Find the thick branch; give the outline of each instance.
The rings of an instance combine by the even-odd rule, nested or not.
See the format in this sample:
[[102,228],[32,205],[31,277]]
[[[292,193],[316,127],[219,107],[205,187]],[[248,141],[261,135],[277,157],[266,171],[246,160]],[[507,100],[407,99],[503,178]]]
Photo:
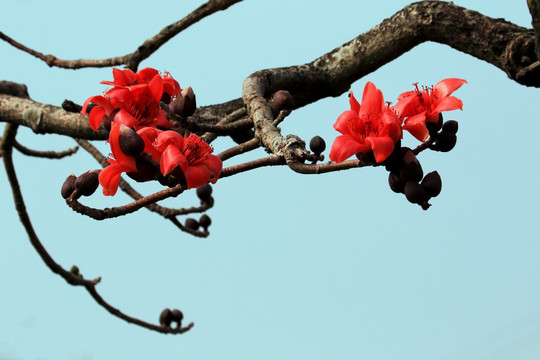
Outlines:
[[253,120],[257,136],[265,147],[276,155],[283,156],[289,161],[301,161],[305,154],[305,149],[301,140],[290,136],[282,137],[278,129],[272,125],[273,118],[270,105],[267,100],[275,91],[285,89],[293,94],[297,108],[325,97],[339,95],[348,90],[351,83],[372,72],[423,42],[432,41],[448,45],[458,50],[493,64],[507,73],[509,77],[524,85],[540,87],[540,79],[534,47],[534,33],[529,30],[500,19],[494,19],[450,3],[435,1],[426,1],[409,5],[374,28],[308,64],[260,71],[253,74],[246,79],[243,86],[243,99],[247,107],[248,113]]

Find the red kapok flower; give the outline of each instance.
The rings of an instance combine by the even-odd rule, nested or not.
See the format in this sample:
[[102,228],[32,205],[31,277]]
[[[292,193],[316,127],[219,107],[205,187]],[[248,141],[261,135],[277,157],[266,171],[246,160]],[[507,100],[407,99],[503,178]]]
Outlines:
[[181,90],[179,84],[168,74],[161,76],[157,70],[150,68],[146,68],[136,73],[129,70],[113,69],[114,82],[105,81],[101,83],[115,86],[105,92],[104,96],[94,96],[86,100],[83,106],[82,113],[86,114],[88,105],[93,102],[96,106],[90,111],[89,118],[90,125],[96,132],[103,119],[104,115],[109,116],[114,112],[114,121],[136,129],[146,126],[155,127],[172,127],[171,123],[167,120],[165,111],[159,108],[160,101],[164,100],[168,102],[179,95]]
[[155,159],[160,162],[161,171],[163,175],[168,175],[180,169],[186,181],[188,188],[197,188],[207,184],[209,182],[214,183],[218,180],[222,167],[222,161],[216,156],[211,154],[213,150],[211,146],[198,136],[192,133],[188,135],[183,136],[173,131],[163,131],[156,138],[155,146],[161,153],[160,159]]
[[133,172],[137,171],[136,161],[134,157],[124,154],[120,147],[120,134],[124,131],[132,131],[124,125],[115,123],[112,123],[108,141],[111,147],[112,157],[109,157],[108,161],[110,165],[104,168],[99,175],[99,181],[103,189],[103,195],[112,196],[116,194],[119,185],[120,177],[123,172]]
[[404,121],[403,129],[407,130],[420,141],[424,141],[428,135],[428,131],[425,125],[426,122],[437,123],[441,112],[459,109],[462,110],[463,102],[459,99],[450,95],[456,90],[466,83],[466,80],[454,78],[449,78],[441,81],[432,88],[424,88],[421,92],[415,83],[416,90],[403,93],[398,97],[398,103],[392,108]]
[[362,98],[362,103],[359,105],[351,90],[349,101],[352,109],[341,113],[333,127],[343,135],[337,137],[332,146],[329,156],[332,161],[341,162],[353,155],[359,153],[366,153],[372,150],[376,161],[380,163],[386,159],[392,152],[395,144],[402,136],[400,121],[394,112],[389,109],[385,104],[382,92],[376,88],[373,83],[369,82],[365,86]]

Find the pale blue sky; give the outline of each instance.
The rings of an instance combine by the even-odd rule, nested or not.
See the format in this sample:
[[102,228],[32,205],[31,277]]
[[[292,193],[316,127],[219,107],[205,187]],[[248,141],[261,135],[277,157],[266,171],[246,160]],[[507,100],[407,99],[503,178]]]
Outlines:
[[[66,175],[97,168],[97,163],[82,151],[68,160],[41,160],[15,155],[15,162],[34,227],[52,256],[66,268],[76,263],[86,277],[103,277],[98,289],[111,304],[136,317],[155,322],[164,307],[180,308],[195,327],[185,335],[165,336],[123,322],[96,305],[83,289],[71,287],[47,269],[30,245],[17,218],[5,176],[0,174],[0,225],[4,235],[0,241],[0,360],[129,359],[252,359],[501,360],[540,359],[540,246],[539,203],[538,90],[514,84],[500,69],[439,44],[425,44],[351,85],[357,95],[370,80],[392,101],[415,82],[431,85],[446,77],[465,78],[469,82],[455,93],[464,101],[464,111],[450,112],[446,118],[459,120],[458,146],[449,153],[421,153],[420,160],[426,173],[438,169],[443,181],[443,191],[426,213],[388,188],[386,170],[370,168],[317,176],[299,175],[285,168],[265,168],[221,180],[214,187],[215,207],[208,212],[213,221],[210,238],[198,239],[179,232],[172,224],[144,210],[118,220],[97,222],[71,212],[58,193]],[[247,0],[198,23],[179,35],[141,65],[169,71],[183,87],[193,86],[200,106],[240,97],[243,79],[257,69],[306,63],[376,25],[406,5],[407,1],[370,2],[337,0],[332,2]],[[203,1],[107,1],[83,2],[15,0],[0,12],[0,30],[34,49],[63,58],[99,58],[128,54],[147,38],[200,5]],[[33,100],[58,105],[66,98],[79,102],[106,89],[98,82],[111,78],[111,69],[61,70],[49,66],[0,42],[0,79],[26,83]],[[338,115],[349,107],[346,94],[293,112],[281,126],[284,134],[293,133],[307,139],[320,134],[329,146],[338,133],[331,127]],[[453,2],[530,28],[526,1],[457,1]],[[63,149],[74,145],[72,140],[35,134],[21,128],[19,142],[40,149]],[[129,198],[120,194],[110,199],[96,193],[87,203],[103,207],[124,204]],[[197,202],[192,192],[166,203],[177,206],[191,206]],[[263,156],[262,150],[225,163],[229,165]],[[218,141],[213,145],[218,153],[233,143],[229,141]],[[150,192],[160,187],[145,183],[137,188]],[[406,135],[403,145],[416,146],[416,140]]]

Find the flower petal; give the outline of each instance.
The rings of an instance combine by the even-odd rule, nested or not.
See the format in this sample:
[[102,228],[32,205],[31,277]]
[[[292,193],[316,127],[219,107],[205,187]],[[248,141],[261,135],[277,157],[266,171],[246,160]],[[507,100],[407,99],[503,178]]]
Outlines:
[[114,122],[118,124],[122,124],[128,127],[132,128],[137,127],[139,123],[127,110],[123,109],[122,109],[115,115],[114,120]]
[[186,172],[188,165],[188,161],[186,158],[177,147],[173,145],[168,145],[161,155],[160,164],[161,171],[164,176],[172,172],[176,166],[180,166],[185,175],[187,180]]
[[113,164],[106,167],[100,172],[99,177],[99,181],[103,189],[103,194],[107,196],[113,196],[116,194],[119,184],[121,174],[124,170],[122,166],[118,164]]
[[333,127],[336,130],[342,134],[350,134],[350,122],[355,121],[359,122],[360,120],[358,116],[357,112],[356,112],[352,110],[347,110],[340,115],[336,121],[336,122]]
[[467,82],[466,80],[457,78],[449,78],[442,80],[433,87],[433,93],[436,97],[441,98],[448,96]]
[[359,112],[359,116],[361,119],[363,114],[379,114],[383,111],[384,105],[384,100],[382,92],[376,88],[374,84],[368,81],[365,86],[362,98],[362,101]]
[[403,130],[409,131],[410,134],[420,141],[425,141],[429,133],[426,126],[426,113],[422,111],[422,113],[412,116],[405,120],[403,127],[402,125]]
[[389,137],[366,137],[365,142],[369,144],[373,152],[376,161],[379,163],[385,160],[391,154],[394,149],[394,140]]
[[349,94],[349,101],[352,112],[353,111],[357,114],[358,114],[360,109],[360,105],[354,96],[352,90],[351,90]]
[[438,100],[436,106],[433,110],[433,112],[436,112],[449,111],[458,109],[462,110],[463,104],[463,102],[459,99],[455,97],[451,96],[447,97],[445,97]]
[[335,139],[330,152],[329,157],[331,161],[338,162],[342,162],[351,156],[359,152],[369,151],[370,148],[371,147],[365,144],[361,144],[349,135],[341,135]]
[[209,182],[210,178],[210,172],[208,168],[204,163],[199,165],[191,166],[186,167],[183,171],[185,176],[188,187],[188,189],[201,187],[201,186],[205,185]]

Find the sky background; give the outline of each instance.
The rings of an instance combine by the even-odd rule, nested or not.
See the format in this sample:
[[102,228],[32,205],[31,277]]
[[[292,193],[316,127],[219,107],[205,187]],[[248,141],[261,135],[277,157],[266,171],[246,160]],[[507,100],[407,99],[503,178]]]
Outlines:
[[[0,175],[0,285],[0,360],[219,359],[276,359],[525,360],[540,358],[540,255],[538,111],[539,90],[518,85],[497,68],[441,44],[423,44],[351,85],[359,99],[366,81],[372,81],[391,102],[416,82],[430,86],[447,77],[464,78],[469,82],[454,94],[465,102],[463,110],[445,114],[445,119],[459,120],[458,144],[450,153],[423,152],[419,158],[425,172],[439,171],[444,188],[427,212],[389,189],[384,168],[364,168],[323,175],[299,175],[284,167],[260,169],[218,181],[214,187],[215,207],[208,212],[213,221],[209,239],[194,238],[176,229],[172,224],[145,210],[119,219],[98,222],[72,212],[58,194],[65,177],[99,167],[84,150],[63,161],[28,158],[15,153],[15,165],[33,224],[48,252],[66,269],[75,263],[87,278],[103,277],[97,289],[108,302],[130,315],[156,323],[162,308],[179,308],[195,327],[183,335],[164,335],[131,325],[108,314],[81,288],[71,286],[47,269],[31,246],[15,212],[5,175]],[[256,70],[306,63],[366,31],[407,5],[408,1],[245,1],[203,20],[174,38],[141,65],[168,71],[185,87],[193,86],[199,105],[209,105],[240,97],[243,79]],[[132,52],[142,42],[204,2],[200,1],[92,1],[72,1],[3,0],[0,30],[31,48],[65,59],[111,57]],[[112,79],[111,69],[64,70],[55,68],[0,42],[0,78],[26,84],[34,101],[59,105],[67,98],[79,103],[107,89],[98,82]],[[329,98],[293,112],[281,125],[283,134],[296,134],[306,140],[317,134],[327,141],[326,157],[337,132],[331,128],[339,114],[349,108],[347,95]],[[526,1],[459,1],[453,3],[530,28]],[[21,127],[18,140],[25,145],[44,150],[61,150],[75,145],[73,140],[51,135],[37,135]],[[101,208],[128,203],[127,196],[104,197],[99,191],[84,202]],[[193,190],[164,204],[185,208],[198,203]],[[260,150],[225,162],[226,166],[265,156]],[[229,139],[213,143],[217,154],[233,144]],[[156,184],[137,184],[138,190],[149,193],[160,189]],[[417,141],[406,134],[402,145],[416,147]]]

